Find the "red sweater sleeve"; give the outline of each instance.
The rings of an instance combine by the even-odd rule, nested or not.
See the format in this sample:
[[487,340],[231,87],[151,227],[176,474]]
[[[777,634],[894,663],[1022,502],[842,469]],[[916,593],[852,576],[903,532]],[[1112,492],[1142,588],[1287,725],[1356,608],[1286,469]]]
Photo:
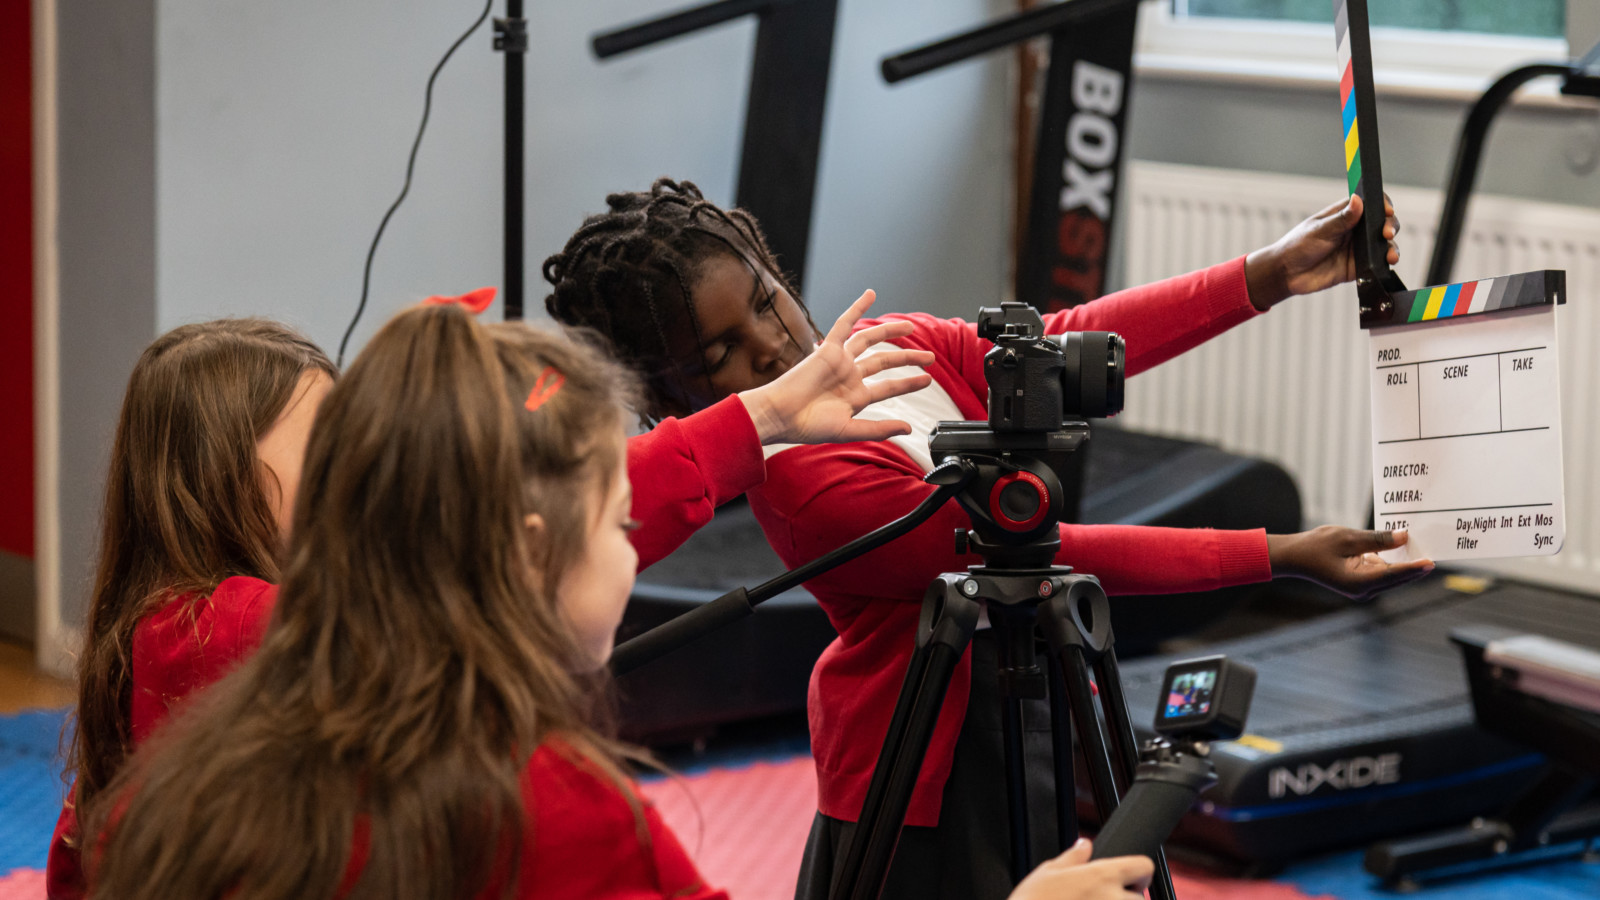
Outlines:
[[1109,294],[1092,302],[1044,316],[1047,335],[1078,331],[1115,331],[1127,341],[1126,372],[1134,376],[1178,355],[1261,313],[1249,301],[1244,270],[1244,256],[1209,268]]
[[639,569],[643,570],[672,552],[698,529],[710,521],[717,506],[763,482],[766,472],[759,439],[743,402],[735,395],[685,419],[667,418],[650,431],[628,440],[628,469],[634,492],[632,516],[642,524],[632,538],[639,555]]
[[[1146,371],[1195,347],[1241,323],[1261,314],[1249,301],[1244,271],[1244,256],[1202,270],[1109,294],[1092,302],[1043,316],[1047,334],[1054,335],[1077,331],[1113,331],[1124,337],[1127,347],[1126,373],[1131,376]],[[942,322],[923,316],[892,316],[922,323],[931,349],[956,367],[959,377],[981,398],[988,394],[981,361],[993,344],[977,337],[975,324],[958,320]]]
[[[770,500],[754,507],[771,542],[788,566],[804,563],[907,513],[933,491],[914,462],[887,442],[790,448],[774,461],[761,497]],[[1099,577],[1109,594],[1164,593],[1201,590],[1270,579],[1264,532],[1097,525],[1061,525],[1062,546],[1055,561]],[[920,602],[927,585],[937,575],[981,562],[976,554],[957,555],[953,540],[954,529],[971,527],[967,513],[954,502],[945,504],[927,522],[896,540],[812,580],[809,587],[828,593]],[[787,497],[806,498],[792,506],[782,502]]]

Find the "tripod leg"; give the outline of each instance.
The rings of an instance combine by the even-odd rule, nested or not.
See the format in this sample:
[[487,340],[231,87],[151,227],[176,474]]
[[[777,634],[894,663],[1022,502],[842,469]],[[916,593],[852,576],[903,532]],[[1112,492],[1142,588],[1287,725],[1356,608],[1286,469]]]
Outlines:
[[1114,650],[1108,646],[1102,652],[1094,667],[1096,682],[1100,692],[1100,703],[1107,722],[1107,733],[1113,765],[1120,778],[1119,788],[1124,795],[1132,783],[1139,760],[1137,739],[1120,679],[1120,672]]
[[1001,607],[990,610],[990,618],[996,635],[998,676],[1001,692],[1002,732],[1009,819],[1010,869],[1013,882],[1020,882],[1033,868],[1031,835],[1030,831],[1023,720],[1023,696],[1042,696],[1039,689],[1044,687],[1038,677],[1033,611]]
[[931,585],[924,599],[923,627],[919,629],[918,642],[857,825],[835,877],[831,894],[833,900],[870,900],[881,893],[903,824],[910,799],[953,673],[975,630],[980,609],[978,603],[961,595],[954,583],[967,580],[963,575],[945,575]]
[[1088,667],[1081,647],[1070,645],[1059,651],[1060,662],[1067,685],[1067,692],[1078,739],[1078,745],[1084,760],[1100,823],[1107,821],[1118,804],[1118,796],[1105,736],[1093,699]]
[[1003,745],[1005,762],[1010,834],[1010,870],[1014,882],[1019,882],[1032,870],[1031,839],[1027,801],[1026,766],[1023,738],[1022,700],[1007,696],[1002,702]]
[[1052,654],[1047,657],[1049,680],[1049,694],[1052,728],[1052,742],[1059,852],[1065,851],[1076,839],[1078,832],[1071,714],[1066,697],[1067,687],[1059,658]]

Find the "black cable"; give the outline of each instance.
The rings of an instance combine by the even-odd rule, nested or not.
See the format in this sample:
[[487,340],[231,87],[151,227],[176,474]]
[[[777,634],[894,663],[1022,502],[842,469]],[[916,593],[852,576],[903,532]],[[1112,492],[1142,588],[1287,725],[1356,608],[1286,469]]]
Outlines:
[[409,192],[415,164],[431,110],[431,96],[435,81],[445,65],[454,53],[483,23],[489,15],[494,0],[487,0],[484,9],[468,29],[454,41],[435,67],[427,81],[422,119],[408,159],[404,185],[399,195],[382,218],[367,255],[363,273],[361,297],[356,311],[339,345],[336,364],[341,369],[348,342],[364,311],[368,298],[372,265],[378,244],[390,219]]

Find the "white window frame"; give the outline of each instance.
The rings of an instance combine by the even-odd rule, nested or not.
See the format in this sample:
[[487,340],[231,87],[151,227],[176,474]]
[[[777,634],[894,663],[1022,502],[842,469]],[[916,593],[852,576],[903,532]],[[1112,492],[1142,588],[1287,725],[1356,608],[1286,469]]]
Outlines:
[[[1142,75],[1278,85],[1319,87],[1337,82],[1332,25],[1317,23],[1173,16],[1171,0],[1147,0],[1141,7],[1135,49],[1135,68]],[[1463,100],[1475,99],[1500,73],[1530,62],[1562,61],[1569,58],[1567,40],[1375,27],[1372,31],[1375,86],[1380,93]],[[1553,80],[1540,79],[1518,94],[1518,102],[1556,105],[1562,102]]]

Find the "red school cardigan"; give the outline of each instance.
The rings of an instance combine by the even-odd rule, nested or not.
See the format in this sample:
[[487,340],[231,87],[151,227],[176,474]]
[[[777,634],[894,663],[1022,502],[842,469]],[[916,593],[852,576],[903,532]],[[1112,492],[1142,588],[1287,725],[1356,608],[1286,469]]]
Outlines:
[[[135,629],[131,656],[133,684],[130,711],[130,727],[133,744],[136,748],[193,692],[221,678],[258,647],[276,599],[277,587],[259,579],[238,575],[221,582],[208,598],[182,595],[139,622]],[[78,832],[74,797],[69,795],[59,816],[46,861],[46,894],[52,900],[83,897],[87,894],[77,840]]]
[[[520,875],[514,896],[544,900],[601,900],[728,900],[725,892],[708,887],[679,841],[660,817],[654,805],[640,796],[640,819],[616,784],[562,741],[547,739],[533,755],[520,778],[527,814]],[[488,890],[483,897],[498,896],[497,890]]]
[[[856,821],[909,663],[924,590],[935,576],[982,562],[976,555],[956,555],[951,534],[971,524],[965,511],[951,502],[913,532],[807,583],[839,633],[813,668],[808,702],[812,747],[817,766],[820,812],[845,821]],[[752,508],[773,548],[789,567],[804,563],[910,511],[934,489],[921,481],[928,468],[925,433],[879,442],[780,448],[767,458],[767,482],[750,492]],[[1062,524],[1058,562],[1098,576],[1110,594],[1197,591],[1270,579],[1265,532]],[[1127,373],[1145,371],[1258,314],[1248,300],[1242,258],[1204,270],[1113,294],[1081,306],[1045,316],[1047,333],[1096,330],[1116,331],[1127,340]],[[987,390],[981,361],[992,344],[978,338],[973,323],[915,315],[885,317],[912,322],[914,333],[895,341],[900,347],[934,352],[932,399],[931,405],[967,419],[985,419]],[[938,717],[926,759],[913,792],[906,824],[934,827],[970,692],[971,652],[961,658]],[[901,398],[877,405],[880,417],[894,417]]]

